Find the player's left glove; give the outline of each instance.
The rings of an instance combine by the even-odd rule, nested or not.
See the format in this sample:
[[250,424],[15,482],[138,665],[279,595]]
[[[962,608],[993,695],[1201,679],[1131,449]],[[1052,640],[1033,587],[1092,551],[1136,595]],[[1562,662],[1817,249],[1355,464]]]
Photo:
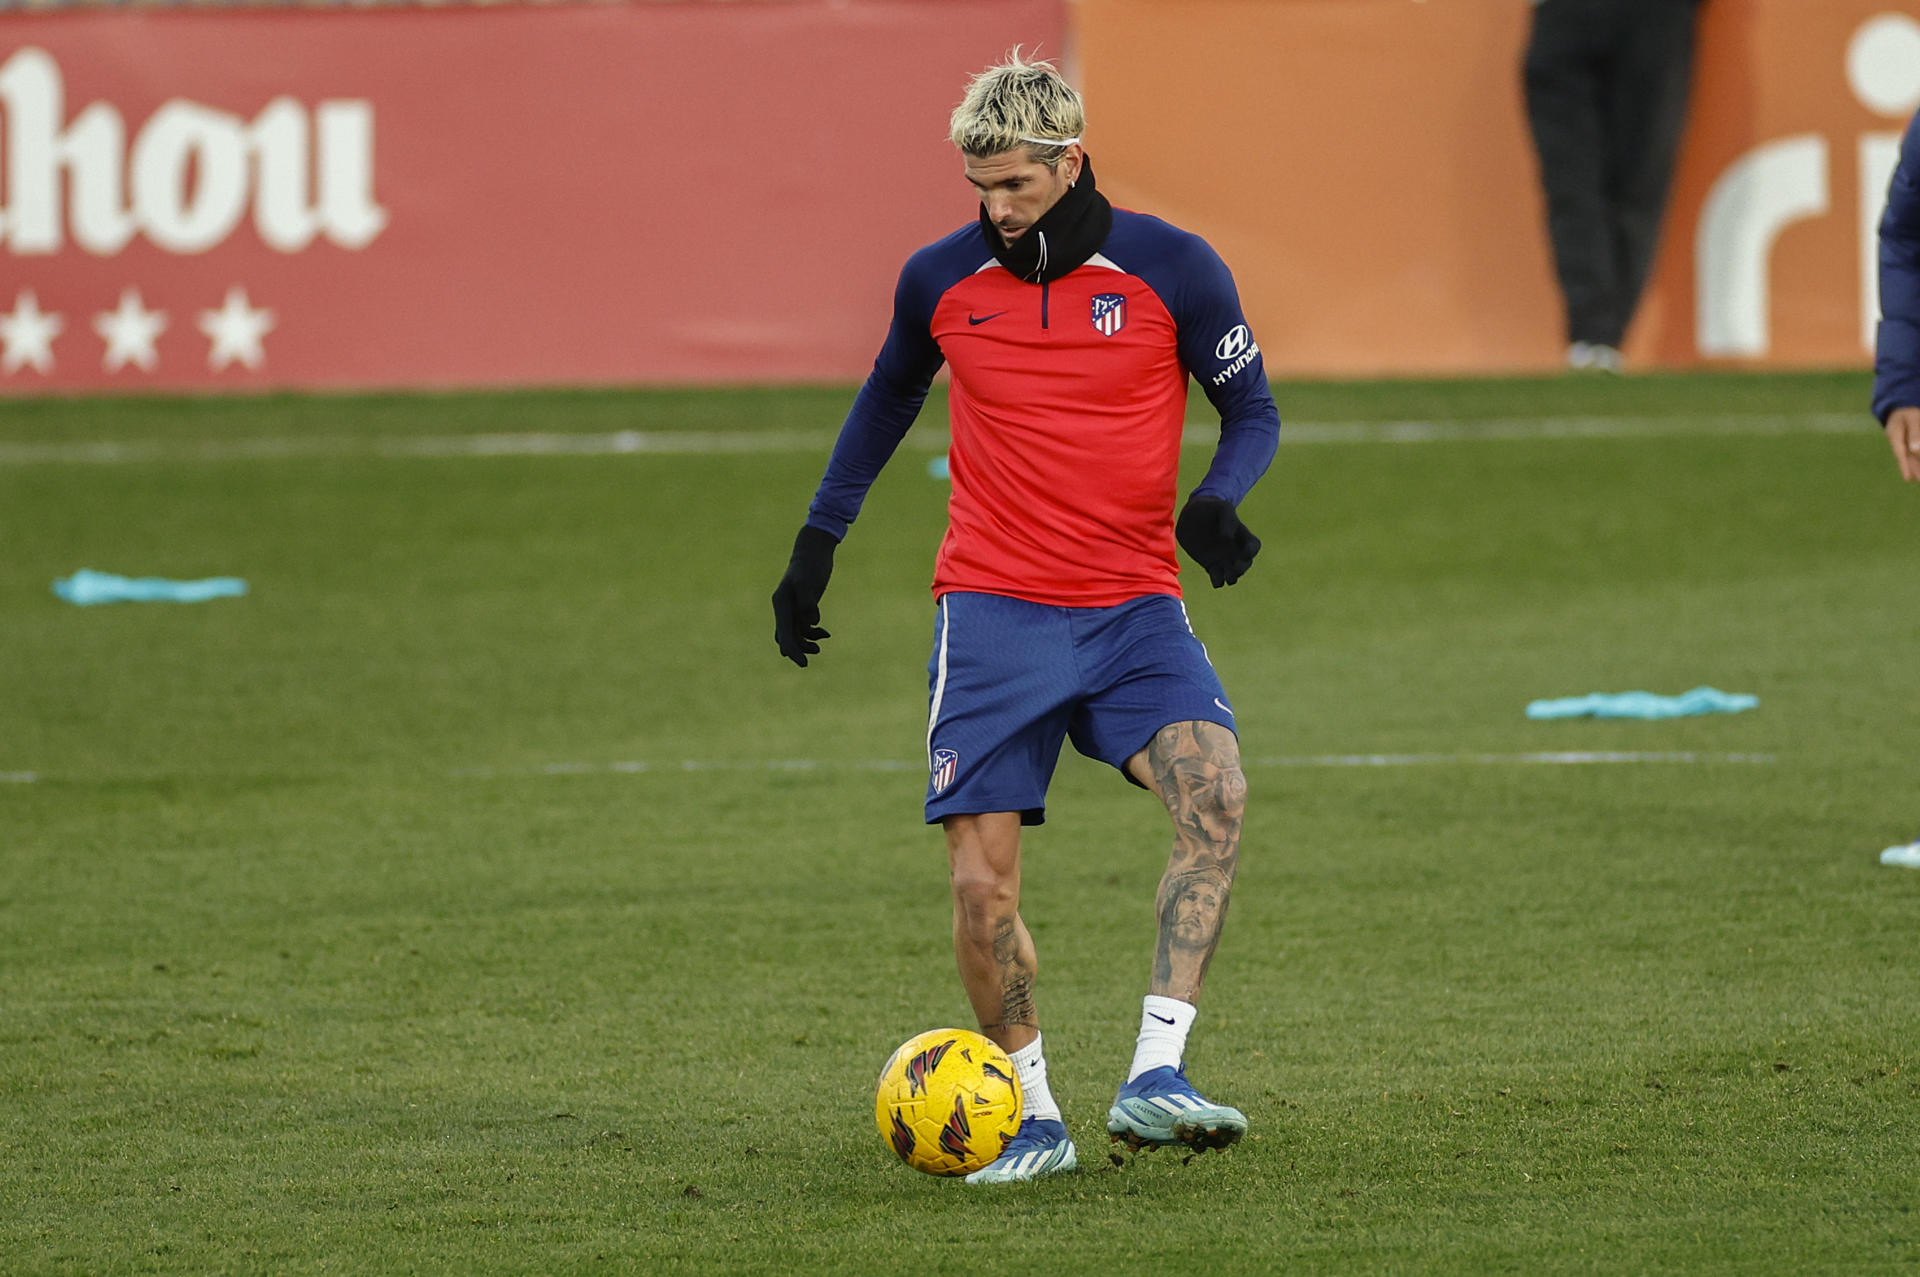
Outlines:
[[819,641],[831,636],[820,625],[819,603],[829,582],[837,539],[823,530],[808,525],[802,527],[796,538],[788,567],[772,597],[776,623],[775,638],[781,654],[804,669],[808,663],[808,655],[820,652]]
[[1175,530],[1178,543],[1198,565],[1205,569],[1214,589],[1234,584],[1248,571],[1261,547],[1260,539],[1242,523],[1233,505],[1223,498],[1197,495],[1190,498],[1178,517]]

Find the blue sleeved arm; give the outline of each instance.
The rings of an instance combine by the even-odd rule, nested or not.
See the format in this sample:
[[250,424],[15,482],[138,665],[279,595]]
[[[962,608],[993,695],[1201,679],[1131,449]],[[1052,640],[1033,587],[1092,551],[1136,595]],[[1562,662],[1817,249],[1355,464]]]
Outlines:
[[1920,405],[1920,117],[1918,113],[1908,125],[1879,229],[1879,284],[1881,316],[1877,331],[1872,412],[1883,424],[1895,408]]
[[925,267],[925,251],[908,260],[896,287],[890,330],[869,377],[860,390],[844,422],[807,516],[806,523],[841,540],[857,517],[869,489],[916,418],[944,358],[930,332],[933,309],[941,293],[939,280]]
[[1207,473],[1192,495],[1218,496],[1237,506],[1269,467],[1276,451],[1281,421],[1265,375],[1262,355],[1248,328],[1231,272],[1211,247],[1197,237],[1189,236],[1174,294],[1174,310],[1181,359],[1221,417],[1221,438]]

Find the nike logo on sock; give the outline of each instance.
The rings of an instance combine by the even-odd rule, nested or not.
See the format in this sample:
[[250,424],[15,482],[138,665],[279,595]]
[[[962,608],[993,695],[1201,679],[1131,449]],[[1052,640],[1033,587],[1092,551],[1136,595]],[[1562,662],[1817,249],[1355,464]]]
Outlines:
[[1159,1021],[1164,1024],[1172,1025],[1176,1022],[1173,1018],[1160,1016],[1156,1013],[1148,1012],[1147,1014],[1153,1019]]
[[1008,313],[1004,311],[977,317],[969,314],[969,321],[970,325],[975,326]]

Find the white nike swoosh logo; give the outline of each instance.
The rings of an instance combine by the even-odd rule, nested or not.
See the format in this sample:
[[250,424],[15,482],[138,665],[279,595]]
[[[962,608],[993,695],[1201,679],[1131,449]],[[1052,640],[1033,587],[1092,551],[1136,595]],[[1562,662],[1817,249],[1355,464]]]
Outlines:
[[1231,716],[1233,712],[1230,707],[1223,702],[1220,698],[1216,697],[1213,702]]

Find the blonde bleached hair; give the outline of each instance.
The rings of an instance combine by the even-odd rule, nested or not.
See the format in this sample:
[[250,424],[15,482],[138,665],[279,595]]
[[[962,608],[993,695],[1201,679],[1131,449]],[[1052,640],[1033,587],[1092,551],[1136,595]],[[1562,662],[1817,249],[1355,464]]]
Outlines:
[[[1034,161],[1052,167],[1066,156],[1066,142],[1079,139],[1085,128],[1084,104],[1080,95],[1049,61],[1027,61],[1016,46],[1004,60],[975,76],[950,120],[950,140],[969,158],[997,155],[1025,146]],[[1060,139],[1052,146],[1033,139]]]

